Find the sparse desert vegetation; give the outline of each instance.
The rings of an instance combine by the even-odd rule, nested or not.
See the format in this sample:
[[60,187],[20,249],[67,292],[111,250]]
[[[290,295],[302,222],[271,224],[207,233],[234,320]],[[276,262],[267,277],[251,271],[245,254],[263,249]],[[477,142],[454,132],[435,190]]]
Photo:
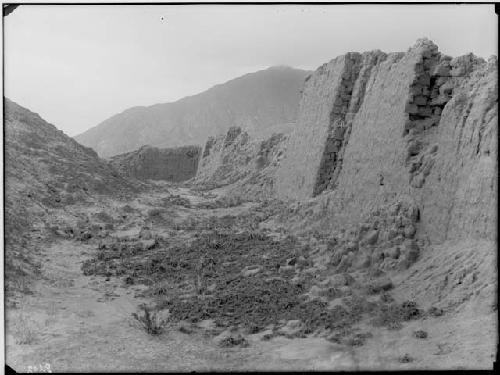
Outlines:
[[133,318],[140,323],[142,327],[148,334],[153,335],[157,335],[163,333],[165,326],[168,322],[168,318],[163,317],[161,313],[150,308],[144,305],[140,305],[140,311],[136,313],[132,313]]

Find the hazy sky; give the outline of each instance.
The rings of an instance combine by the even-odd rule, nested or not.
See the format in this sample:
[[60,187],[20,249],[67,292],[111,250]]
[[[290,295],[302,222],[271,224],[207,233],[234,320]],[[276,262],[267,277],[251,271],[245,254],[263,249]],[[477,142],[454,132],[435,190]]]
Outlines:
[[486,58],[497,53],[497,18],[491,5],[350,5],[346,6],[312,5],[257,6],[253,5],[153,6],[63,6],[23,5],[4,19],[5,95],[40,115],[70,135],[78,134],[128,107],[173,101],[198,92],[243,74],[276,65],[288,65],[312,70],[344,52],[380,49],[386,52],[405,51],[420,37],[426,36],[434,41],[444,53],[455,56],[471,52]]

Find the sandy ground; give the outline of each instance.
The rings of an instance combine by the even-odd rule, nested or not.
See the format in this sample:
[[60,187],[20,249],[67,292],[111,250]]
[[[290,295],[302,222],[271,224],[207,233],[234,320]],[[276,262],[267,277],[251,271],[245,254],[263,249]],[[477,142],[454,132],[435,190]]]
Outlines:
[[[137,286],[123,288],[118,280],[83,275],[80,267],[83,261],[93,252],[95,247],[73,241],[60,239],[43,249],[46,280],[38,283],[33,295],[26,295],[18,307],[7,309],[6,361],[16,370],[23,372],[49,365],[53,372],[159,371],[310,370],[364,370],[492,368],[497,340],[496,329],[497,311],[478,312],[472,308],[462,308],[439,317],[412,321],[396,332],[363,324],[358,327],[374,335],[362,346],[356,347],[335,344],[318,337],[295,339],[279,337],[263,342],[259,334],[249,336],[250,347],[246,348],[218,348],[210,337],[199,331],[189,334],[182,333],[172,327],[160,336],[150,336],[137,326],[130,315],[143,300],[135,295],[141,288]],[[18,322],[24,317],[24,329],[33,332],[33,338],[29,344],[17,344],[11,328],[11,322]],[[143,197],[130,204],[145,210],[154,207],[156,200]],[[180,189],[176,192],[198,202],[203,200],[186,189]],[[221,210],[217,214],[235,214],[249,207],[245,206]],[[416,330],[425,330],[429,335],[427,339],[416,338],[412,333]],[[406,354],[412,359],[406,363],[401,363],[400,358]],[[132,225],[128,232],[137,232],[138,228]],[[189,214],[189,209],[184,209],[184,216]]]

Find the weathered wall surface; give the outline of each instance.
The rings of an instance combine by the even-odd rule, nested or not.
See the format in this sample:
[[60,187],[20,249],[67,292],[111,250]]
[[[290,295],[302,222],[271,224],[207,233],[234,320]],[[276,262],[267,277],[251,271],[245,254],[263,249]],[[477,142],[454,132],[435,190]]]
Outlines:
[[209,137],[203,150],[195,180],[195,184],[203,184],[207,186],[220,186],[232,183],[245,176],[249,169],[248,165],[251,160],[251,155],[256,154],[256,145],[249,143],[249,135],[239,127],[231,127],[225,134]]
[[404,109],[409,99],[409,87],[415,76],[414,67],[421,53],[421,48],[416,48],[403,55],[398,53],[389,54],[386,59],[373,68],[365,90],[364,100],[353,120],[349,140],[345,147],[342,170],[338,178],[336,186],[331,192],[331,208],[335,213],[335,220],[341,223],[359,222],[366,213],[387,202],[409,193],[408,174],[405,164],[406,144],[403,134],[404,125],[409,116]]
[[300,106],[297,125],[285,146],[286,152],[276,174],[276,191],[279,198],[305,200],[317,196],[328,208],[325,219],[333,228],[361,222],[366,215],[391,202],[406,201],[415,203],[419,210],[419,232],[435,242],[464,237],[496,239],[497,157],[497,60],[488,63],[471,55],[453,59],[438,52],[437,46],[423,38],[405,53],[384,54],[378,51],[361,54],[349,53],[321,67],[307,80]]
[[307,80],[300,106],[298,123],[287,145],[286,155],[277,173],[277,188],[281,196],[299,199],[313,195],[317,195],[328,188],[333,188],[343,167],[343,158],[350,135],[353,120],[363,102],[367,87],[379,64],[387,58],[386,54],[379,51],[362,53],[351,53],[341,56],[322,66]]
[[264,140],[257,140],[251,139],[247,132],[238,127],[231,127],[226,134],[215,137],[210,137],[207,141],[203,151],[196,177],[193,182],[197,186],[211,188],[233,184],[230,194],[248,197],[274,196],[274,174],[282,153],[281,147],[286,136],[282,134],[277,133]]
[[299,112],[296,126],[286,146],[285,156],[277,172],[276,188],[280,196],[287,196],[295,198],[305,197],[312,194],[316,177],[317,167],[321,161],[330,123],[330,116],[335,99],[341,84],[342,74],[346,74],[348,64],[350,60],[348,55],[338,57],[316,70],[306,81],[300,103]]
[[164,149],[148,146],[144,146],[137,150],[132,152],[115,156],[110,159],[110,163],[124,176],[136,178],[142,180],[152,179],[153,180],[164,180],[176,182],[187,180],[195,176],[201,152],[201,147],[197,146],[190,146],[168,149]]
[[[476,66],[471,66],[461,74],[460,69],[453,69],[451,74],[460,74],[455,78],[458,86],[453,90],[453,97],[444,108],[435,138],[435,143],[438,147],[434,163],[422,189],[422,223],[431,237],[437,239],[470,237],[497,240],[498,144],[498,111],[497,60],[493,59],[487,63],[481,63]],[[452,64],[460,61],[452,60]]]

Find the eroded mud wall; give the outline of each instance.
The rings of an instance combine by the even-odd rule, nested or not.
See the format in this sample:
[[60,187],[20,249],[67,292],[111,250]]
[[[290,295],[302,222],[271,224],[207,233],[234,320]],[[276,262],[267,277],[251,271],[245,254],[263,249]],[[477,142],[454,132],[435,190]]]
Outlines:
[[299,120],[287,146],[286,155],[278,171],[276,185],[280,196],[301,199],[317,195],[336,186],[338,177],[343,167],[344,154],[351,134],[352,123],[364,99],[368,84],[377,66],[388,57],[382,51],[372,51],[361,54],[352,52],[337,58],[319,68],[306,82],[299,112]]
[[239,127],[231,127],[225,134],[209,137],[205,145],[196,175],[195,183],[200,184],[206,184],[216,186],[221,186],[233,182],[242,177],[247,173],[248,165],[251,161],[251,155],[255,153],[256,145],[249,144],[249,135]]
[[197,173],[193,183],[206,188],[215,187],[236,183],[231,190],[232,194],[241,195],[246,197],[269,196],[274,195],[274,172],[282,152],[280,148],[286,136],[277,132],[265,140],[255,140],[239,127],[233,127],[225,134],[209,138],[204,148]]
[[342,170],[338,177],[336,186],[326,192],[331,194],[331,210],[335,212],[335,218],[340,223],[358,222],[367,213],[383,204],[397,199],[401,196],[411,194],[408,182],[408,171],[405,163],[407,146],[403,131],[408,115],[405,109],[410,98],[409,88],[416,76],[414,67],[420,58],[423,47],[416,47],[405,53],[392,53],[373,68],[365,89],[364,99],[353,119],[348,143],[345,146]]
[[450,61],[455,66],[451,71],[452,76],[451,81],[454,85],[452,97],[443,110],[432,147],[436,148],[433,164],[429,168],[429,173],[421,189],[422,221],[425,230],[433,239],[440,240],[451,238],[459,239],[467,237],[497,240],[498,168],[498,72],[497,61],[494,57],[487,63],[467,56]]
[[123,175],[129,177],[133,177],[142,180],[150,179],[155,180],[163,180],[177,182],[187,180],[195,176],[197,170],[201,152],[201,147],[195,146],[188,146],[170,149],[163,149],[147,146],[145,146],[136,151],[116,156],[110,159],[111,164]]
[[418,232],[434,242],[466,236],[494,239],[496,235],[497,149],[496,141],[497,113],[496,59],[488,63],[472,54],[453,59],[440,53],[436,45],[423,38],[406,52],[385,54],[378,51],[362,54],[349,53],[318,69],[307,81],[300,106],[299,119],[286,147],[286,152],[276,175],[276,188],[279,198],[304,200],[317,196],[325,201],[329,221],[333,227],[358,223],[369,213],[384,205],[399,201],[410,201],[416,204],[419,210]]
[[339,96],[343,75],[348,77],[350,64],[355,64],[358,59],[358,54],[349,54],[336,58],[318,69],[306,80],[299,108],[298,120],[286,146],[285,155],[276,174],[276,188],[279,196],[299,199],[312,196],[317,179],[319,166],[322,161],[329,131],[331,131],[331,116],[334,104]]

